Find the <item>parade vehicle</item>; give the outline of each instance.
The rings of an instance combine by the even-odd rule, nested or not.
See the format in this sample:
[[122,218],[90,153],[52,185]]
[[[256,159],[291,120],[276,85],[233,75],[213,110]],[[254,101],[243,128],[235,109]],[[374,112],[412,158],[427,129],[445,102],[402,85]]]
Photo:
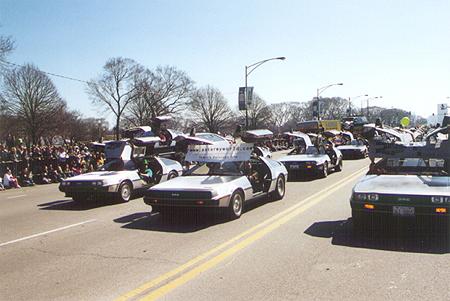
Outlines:
[[[294,149],[286,156],[285,156],[278,160],[285,165],[291,178],[292,177],[303,175],[312,175],[319,176],[324,178],[328,176],[329,172],[333,170],[338,172],[342,170],[343,162],[343,157],[341,152],[336,148],[332,142],[317,135],[306,134],[299,132],[285,133],[285,135],[292,137],[294,140]],[[311,137],[315,142],[314,144],[311,140]]]
[[[363,231],[367,229],[376,221],[384,217],[404,219],[428,216],[448,219],[450,207],[450,146],[448,138],[448,126],[437,130],[428,136],[425,141],[405,143],[401,141],[384,141],[380,139],[374,141],[375,149],[373,156],[381,160],[371,165],[369,172],[354,186],[350,202],[352,210],[353,227],[355,231]],[[441,139],[435,139],[439,135]]]
[[352,132],[354,135],[361,134],[363,130],[364,125],[369,124],[368,119],[364,116],[351,116],[343,118],[342,122],[342,126],[343,130]]
[[144,193],[144,202],[152,207],[152,212],[159,212],[163,215],[177,208],[206,208],[210,209],[219,208],[226,211],[230,218],[239,218],[242,213],[244,204],[250,200],[262,196],[268,195],[275,200],[283,199],[285,192],[285,184],[288,174],[286,168],[279,162],[265,157],[252,157],[253,144],[242,143],[224,148],[213,145],[190,145],[187,155],[185,160],[197,162],[184,176],[176,178],[170,181],[153,186]]
[[353,133],[349,132],[343,132],[342,131],[341,136],[343,136],[343,141],[345,141],[345,143],[338,145],[336,148],[340,150],[342,154],[344,159],[362,158],[366,158],[368,155],[368,150],[367,143],[365,140],[358,138],[359,139],[354,139]]
[[340,131],[341,129],[341,122],[338,120],[312,120],[308,121],[304,121],[297,123],[297,129],[299,132],[308,133],[319,133],[323,131],[327,131],[334,130]]
[[[130,200],[133,194],[137,194],[141,193],[146,189],[154,185],[178,176],[182,174],[182,166],[176,161],[152,155],[145,156],[145,146],[137,146],[128,141],[112,141],[105,144],[104,151],[105,149],[106,163],[96,171],[83,174],[68,178],[62,181],[59,186],[59,190],[75,201],[80,201],[105,197],[114,197],[117,201],[126,202]],[[151,173],[147,171],[150,169]]]
[[171,116],[159,116],[152,119],[152,126],[142,126],[130,128],[123,132],[123,136],[125,139],[129,139],[136,144],[146,145],[148,153],[168,155],[175,153],[176,142],[177,138],[183,135],[183,133],[179,131],[167,128],[167,122],[171,120]]
[[269,148],[265,146],[266,141],[271,141],[273,138],[273,132],[267,129],[259,129],[257,130],[251,130],[245,131],[241,137],[242,141],[249,143],[253,143],[254,145],[254,154],[257,156],[271,158],[272,154]]

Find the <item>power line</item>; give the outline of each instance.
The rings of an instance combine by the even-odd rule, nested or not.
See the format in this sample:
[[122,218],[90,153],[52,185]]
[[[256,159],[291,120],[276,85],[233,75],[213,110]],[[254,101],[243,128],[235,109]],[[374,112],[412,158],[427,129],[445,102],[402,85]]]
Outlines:
[[[82,80],[67,76],[62,75],[49,72],[44,71],[42,70],[38,70],[41,72],[48,75],[61,78],[68,80],[70,80],[85,83],[89,83],[86,81]],[[1,62],[18,67],[24,67],[26,66],[22,65],[14,63],[1,59],[0,60]]]

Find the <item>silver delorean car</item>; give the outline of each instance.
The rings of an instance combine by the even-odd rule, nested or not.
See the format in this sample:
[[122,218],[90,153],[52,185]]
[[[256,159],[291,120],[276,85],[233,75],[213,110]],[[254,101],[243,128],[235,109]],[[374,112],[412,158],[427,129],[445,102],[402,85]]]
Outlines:
[[[343,158],[342,153],[334,146],[332,142],[325,140],[318,147],[312,143],[309,135],[301,132],[284,133],[284,134],[294,139],[295,148],[286,156],[279,159],[286,167],[289,173],[290,177],[302,175],[317,175],[321,177],[327,177],[330,171],[330,170],[341,171],[343,163],[342,164]],[[321,137],[315,137],[315,139],[319,139]]]
[[[59,186],[59,190],[75,201],[82,201],[95,198],[113,196],[119,201],[124,202],[129,201],[133,193],[140,192],[151,186],[178,176],[182,174],[182,165],[176,161],[156,156],[144,156],[145,152],[145,147],[138,147],[127,141],[112,141],[105,144],[105,149],[106,163],[97,171],[79,175],[63,180]],[[153,175],[150,177],[145,176],[145,165],[152,170]]]
[[153,186],[144,193],[144,202],[152,207],[152,211],[159,212],[163,215],[173,208],[190,207],[224,208],[231,218],[239,218],[242,214],[244,203],[261,195],[270,195],[274,200],[282,199],[285,194],[285,184],[288,174],[286,168],[279,162],[268,158],[252,156],[253,144],[244,143],[226,147],[211,145],[190,145],[186,160],[199,163],[181,177],[176,178],[170,181]]
[[381,217],[393,217],[403,219],[412,219],[427,216],[448,220],[450,213],[450,144],[448,138],[448,127],[437,130],[427,137],[425,141],[404,143],[399,141],[390,142],[380,141],[375,141],[376,150],[372,156],[382,159],[372,165],[367,175],[360,180],[354,187],[350,202],[352,210],[353,229],[358,233],[365,230]]

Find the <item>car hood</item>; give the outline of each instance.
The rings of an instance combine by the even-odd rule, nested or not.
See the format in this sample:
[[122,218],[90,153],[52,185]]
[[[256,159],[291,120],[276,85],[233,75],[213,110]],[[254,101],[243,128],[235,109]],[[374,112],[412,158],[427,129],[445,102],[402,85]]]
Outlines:
[[341,150],[339,151],[352,150],[358,150],[363,151],[367,149],[367,147],[366,146],[362,146],[346,145],[340,145],[342,146],[337,146],[337,149]]
[[166,182],[154,186],[149,190],[155,190],[180,191],[187,190],[185,191],[202,190],[218,190],[225,185],[244,176],[180,176],[182,177],[177,177]]
[[406,175],[367,175],[359,181],[354,188],[354,192],[361,193],[395,194],[402,195],[450,195],[450,177],[446,176],[428,176]]
[[283,162],[316,162],[317,164],[321,164],[325,162],[330,160],[329,156],[325,154],[314,155],[310,154],[303,154],[299,155],[290,155],[283,157],[278,161]]
[[66,181],[93,181],[110,179],[117,178],[123,178],[132,175],[137,175],[136,171],[100,171],[96,172],[92,172],[72,177],[65,180]]

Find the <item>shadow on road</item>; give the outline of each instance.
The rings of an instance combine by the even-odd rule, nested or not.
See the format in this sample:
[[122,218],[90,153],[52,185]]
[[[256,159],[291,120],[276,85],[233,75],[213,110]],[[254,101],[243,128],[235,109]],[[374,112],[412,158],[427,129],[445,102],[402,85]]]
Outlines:
[[76,202],[71,199],[66,199],[64,200],[60,200],[41,204],[37,205],[40,210],[56,210],[79,211],[83,211],[116,204],[118,204],[114,202],[109,200],[91,200],[83,202]]
[[346,220],[318,222],[310,226],[304,233],[315,237],[328,238],[332,238],[331,243],[335,245],[351,247],[391,251],[404,252],[438,254],[450,253],[450,248],[448,236],[448,230],[444,228],[437,229],[432,225],[418,225],[411,223],[403,223],[393,222],[383,228],[369,230],[362,234],[354,234],[352,230],[352,219]]
[[290,175],[288,178],[288,182],[311,182],[315,180],[317,180],[317,176],[312,175],[306,176],[308,175],[304,175],[292,176]]
[[[121,228],[143,230],[162,232],[185,233],[190,233],[202,230],[220,224],[230,222],[230,220],[223,211],[212,208],[180,208],[172,212],[163,214],[150,212],[151,208],[149,206],[149,212],[139,212],[124,216],[114,219],[114,222],[124,224]],[[267,203],[267,198],[263,197],[250,201],[245,205],[243,215],[241,218],[245,218],[245,213],[253,210]]]
[[122,228],[162,232],[185,233],[189,233],[194,232],[219,224],[226,222],[227,220],[224,216],[210,212],[195,210],[176,210],[176,211],[165,214],[146,212],[140,212],[114,219],[114,222],[124,224]]

